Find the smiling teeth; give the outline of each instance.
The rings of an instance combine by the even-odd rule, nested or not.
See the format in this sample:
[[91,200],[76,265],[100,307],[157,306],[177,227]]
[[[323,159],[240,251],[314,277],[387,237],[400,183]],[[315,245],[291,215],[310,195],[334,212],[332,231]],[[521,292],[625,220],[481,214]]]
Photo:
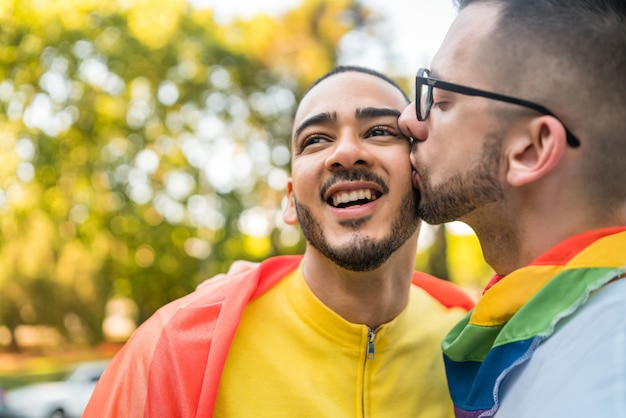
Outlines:
[[376,200],[372,197],[372,193],[370,189],[364,189],[360,190],[355,190],[348,192],[342,192],[335,194],[332,198],[334,207],[343,203],[347,203],[355,201],[367,199],[368,200]]

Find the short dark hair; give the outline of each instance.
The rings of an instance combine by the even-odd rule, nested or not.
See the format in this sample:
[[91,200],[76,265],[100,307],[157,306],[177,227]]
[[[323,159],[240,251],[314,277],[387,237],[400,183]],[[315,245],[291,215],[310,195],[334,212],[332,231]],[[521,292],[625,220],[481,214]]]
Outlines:
[[[579,91],[597,92],[597,97],[619,106],[626,103],[626,78],[623,73],[626,68],[626,0],[454,0],[459,11],[472,4],[492,4],[500,9],[496,29],[498,38],[502,39],[503,49],[508,49],[511,55],[505,55],[504,58],[514,56],[518,46],[527,47],[529,51],[541,50],[544,54],[530,56],[523,65],[527,68],[545,68],[545,62],[533,62],[533,57],[553,57],[553,62],[558,62],[558,73],[573,71]],[[546,74],[550,77],[559,74]],[[553,90],[546,93],[553,94]]]
[[396,82],[387,76],[382,73],[372,69],[366,67],[351,65],[341,65],[332,69],[314,81],[304,93],[302,96],[302,98],[317,85],[324,80],[336,74],[348,72],[355,72],[367,74],[377,77],[385,81],[398,89],[406,100],[407,104],[411,101],[408,96]]

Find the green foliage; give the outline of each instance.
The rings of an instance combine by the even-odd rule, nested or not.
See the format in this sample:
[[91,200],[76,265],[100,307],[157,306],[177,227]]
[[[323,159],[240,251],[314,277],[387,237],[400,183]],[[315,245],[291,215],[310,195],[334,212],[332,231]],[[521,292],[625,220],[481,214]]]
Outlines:
[[[89,345],[103,341],[103,322],[121,312],[132,322],[142,322],[159,307],[192,291],[202,280],[227,270],[234,259],[260,260],[272,255],[303,252],[304,245],[299,229],[283,224],[280,215],[289,164],[289,140],[295,103],[309,83],[336,64],[338,44],[345,33],[373,24],[367,10],[353,0],[303,0],[301,5],[275,20],[261,14],[250,20],[217,26],[210,10],[192,10],[184,0],[135,0],[130,2],[5,0],[0,3],[0,348],[21,339],[36,344]],[[427,254],[423,269],[448,279],[449,248],[442,232],[437,243]],[[33,329],[43,338],[32,342]]]
[[[364,22],[361,18],[337,20],[337,16],[356,6],[352,2],[306,1],[282,20],[257,19],[219,27],[208,10],[193,10],[183,1],[136,1],[123,8],[86,0],[55,2],[8,0],[0,8],[0,306],[0,325],[14,333],[20,325],[47,325],[57,330],[63,341],[88,344],[101,341],[106,304],[112,297],[129,297],[137,303],[139,322],[146,318],[160,306],[193,290],[204,279],[225,270],[234,259],[258,260],[274,254],[300,252],[304,247],[299,233],[278,220],[288,171],[291,119],[297,97],[309,81],[334,65],[336,46],[343,34]],[[303,50],[322,60],[307,62]]]

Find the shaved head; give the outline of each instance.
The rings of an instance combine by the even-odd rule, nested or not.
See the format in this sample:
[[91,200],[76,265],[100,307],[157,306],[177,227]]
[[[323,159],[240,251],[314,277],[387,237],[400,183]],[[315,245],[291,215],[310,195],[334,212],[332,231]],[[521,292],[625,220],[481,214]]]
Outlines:
[[472,58],[485,64],[495,90],[541,103],[553,111],[581,141],[580,151],[585,153],[582,178],[591,198],[618,201],[626,200],[626,183],[621,180],[626,169],[626,78],[623,73],[626,66],[626,1],[620,0],[456,0],[460,12],[470,7],[497,7],[497,20],[488,41],[481,44]]

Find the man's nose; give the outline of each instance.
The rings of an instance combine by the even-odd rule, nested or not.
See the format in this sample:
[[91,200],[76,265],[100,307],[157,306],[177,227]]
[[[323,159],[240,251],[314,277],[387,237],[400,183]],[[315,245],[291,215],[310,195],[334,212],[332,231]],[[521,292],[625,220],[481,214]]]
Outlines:
[[418,121],[415,107],[417,103],[413,102],[408,106],[406,107],[400,116],[398,122],[399,129],[405,136],[414,138],[416,140],[422,141],[426,140],[427,136],[426,123],[424,122]]
[[366,144],[358,134],[354,132],[344,132],[336,139],[332,147],[332,152],[326,160],[326,168],[330,170],[342,167],[343,168],[348,168],[357,165],[366,165],[370,163],[371,154],[366,148]]

